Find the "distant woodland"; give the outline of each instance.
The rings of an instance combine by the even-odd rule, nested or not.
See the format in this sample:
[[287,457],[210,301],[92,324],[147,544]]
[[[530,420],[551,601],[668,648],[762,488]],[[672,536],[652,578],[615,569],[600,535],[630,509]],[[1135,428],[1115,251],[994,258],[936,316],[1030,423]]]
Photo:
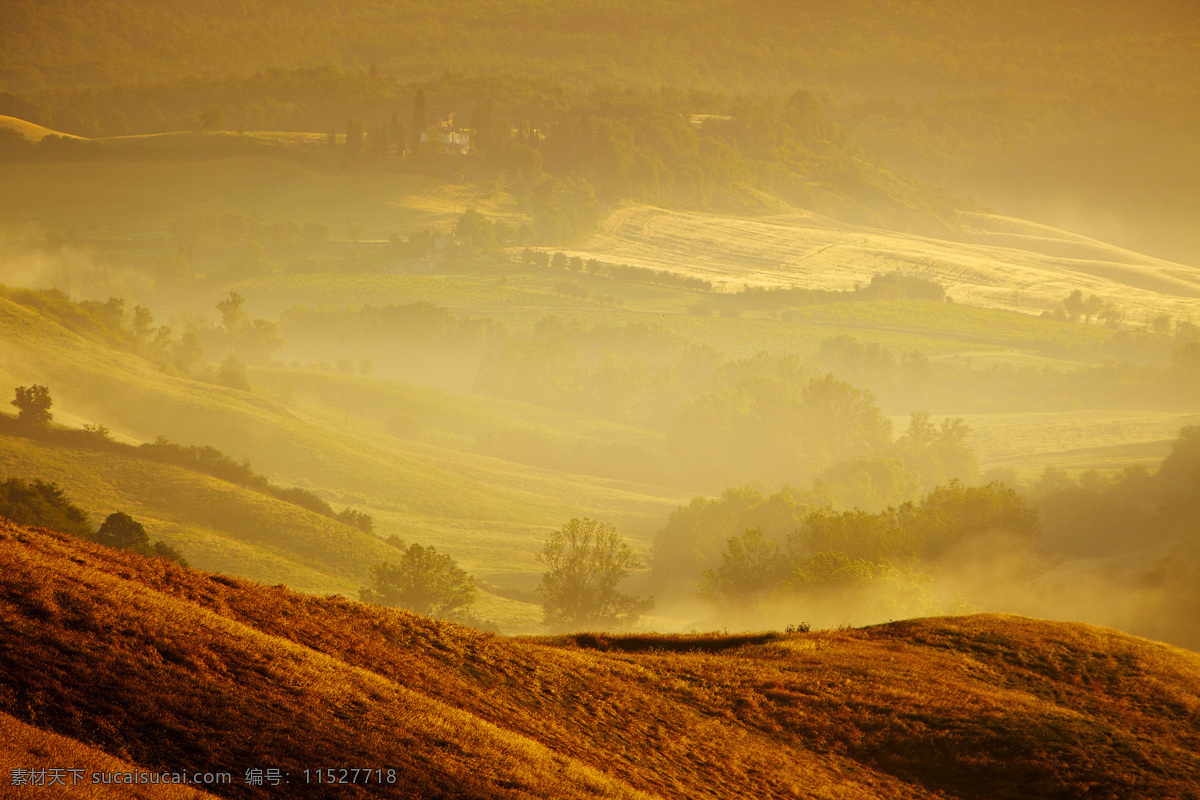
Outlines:
[[[1187,176],[1200,170],[1200,102],[1193,83],[1198,10],[1194,4],[1097,2],[1084,7],[1031,3],[810,3],[758,2],[732,7],[710,2],[484,4],[456,2],[404,4],[257,3],[251,8],[210,0],[182,7],[169,3],[5,4],[8,41],[0,59],[0,112],[88,138],[185,129],[347,131],[347,119],[360,120],[368,140],[395,121],[411,135],[414,97],[423,90],[429,109],[455,113],[485,140],[504,123],[549,136],[534,146],[550,174],[595,183],[595,194],[750,212],[772,210],[739,186],[760,188],[795,205],[846,215],[852,221],[930,231],[973,197],[1004,212],[1036,217],[1168,258],[1195,261],[1200,249],[1189,223],[1200,193]],[[560,144],[591,135],[596,145],[574,154]],[[518,148],[511,169],[529,169],[535,156]],[[903,208],[869,215],[863,210],[879,199]],[[501,158],[494,138],[480,150],[494,161]],[[685,124],[704,115],[698,132]]]
[[[963,7],[935,0],[897,4],[879,0],[809,2],[803,5],[767,0],[733,6],[712,1],[657,0],[636,5],[623,0],[510,3],[423,0],[402,4],[368,0],[348,6],[329,0],[270,0],[252,5],[203,0],[183,6],[166,0],[152,0],[134,5],[112,2],[62,2],[47,10],[32,0],[5,3],[9,41],[1,61],[4,78],[21,90],[50,85],[125,83],[131,76],[153,82],[186,74],[212,77],[326,63],[365,68],[374,63],[385,73],[423,77],[449,70],[464,73],[502,72],[563,76],[575,84],[592,84],[598,75],[628,81],[734,91],[778,91],[791,82],[843,84],[857,91],[918,96],[927,85],[942,84],[948,90],[1065,87],[1078,75],[1144,82],[1172,73],[1177,82],[1187,81],[1189,28],[1200,14],[1194,5],[1164,0],[1136,4],[1107,0],[1081,6],[990,0]],[[1121,48],[1123,58],[1113,59],[1112,46]]]

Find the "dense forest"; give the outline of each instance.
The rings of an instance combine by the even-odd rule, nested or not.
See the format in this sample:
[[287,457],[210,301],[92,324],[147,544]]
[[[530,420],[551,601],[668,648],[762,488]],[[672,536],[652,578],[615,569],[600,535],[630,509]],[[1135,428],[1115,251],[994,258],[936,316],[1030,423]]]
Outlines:
[[[572,83],[590,84],[599,76],[692,88],[778,91],[790,83],[841,84],[875,93],[926,95],[934,83],[949,90],[1059,87],[1096,78],[1143,81],[1170,76],[1178,83],[1188,81],[1187,41],[1198,12],[1191,4],[1162,0],[1132,6],[1113,0],[1080,6],[994,1],[972,4],[968,14],[957,4],[932,0],[897,5],[883,1],[791,3],[767,0],[734,6],[716,2],[530,2],[517,7],[505,3],[419,2],[398,6],[376,0],[346,7],[329,0],[274,0],[249,6],[206,0],[186,5],[157,0],[136,4],[67,2],[48,10],[33,2],[9,2],[6,11],[11,39],[2,60],[3,76],[17,90],[37,89],[44,85],[120,83],[134,74],[149,82],[189,74],[208,77],[328,63],[423,77],[448,70],[466,73],[511,72],[537,76],[569,75]],[[1114,44],[1123,50],[1121,59],[1111,58]]]

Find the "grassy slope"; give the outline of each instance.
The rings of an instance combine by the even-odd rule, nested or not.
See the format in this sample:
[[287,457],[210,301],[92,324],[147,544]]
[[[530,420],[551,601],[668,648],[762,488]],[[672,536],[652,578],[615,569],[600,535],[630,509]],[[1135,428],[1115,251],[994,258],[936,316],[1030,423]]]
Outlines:
[[[1183,319],[1200,308],[1200,281],[1194,268],[1159,260],[1057,229],[1021,220],[982,214],[965,214],[966,241],[954,242],[851,226],[807,213],[753,219],[630,205],[613,213],[596,236],[571,253],[700,276],[726,286],[779,285],[848,289],[877,273],[898,270],[943,282],[959,304],[1035,313],[1052,306],[1076,288],[1118,301],[1134,325],[1161,311]],[[0,181],[13,188],[0,201],[5,228],[18,231],[33,227],[92,239],[162,238],[163,252],[173,254],[165,239],[170,222],[192,214],[220,210],[272,220],[324,221],[339,239],[356,227],[368,241],[450,222],[466,206],[516,221],[517,205],[493,187],[444,182],[426,175],[316,169],[278,158],[241,157],[173,160],[0,164]],[[603,312],[593,304],[562,297],[553,290],[566,275],[514,279],[509,286],[495,286],[495,277],[474,275],[449,285],[432,276],[321,275],[261,279],[243,288],[258,313],[275,313],[293,303],[341,305],[426,300],[445,305],[515,313],[548,307]],[[597,284],[593,289],[623,297],[627,312],[681,311],[697,299],[692,293]],[[228,134],[189,135],[232,138]]]
[[1170,443],[1184,426],[1200,424],[1200,413],[1183,414],[1148,411],[1072,411],[1068,412],[968,414],[963,417],[971,429],[971,442],[985,467],[1016,464],[1029,465],[1034,454],[1041,465],[1053,463],[1058,466],[1096,466],[1095,460],[1158,461],[1169,451]]
[[[298,777],[313,764],[395,767],[397,796],[520,797],[1012,797],[1186,797],[1200,780],[1200,657],[1191,652],[1093,627],[996,616],[918,620],[865,629],[792,635],[508,640],[413,616],[247,584],[108,551],[66,537],[0,524],[0,673],[7,688],[0,710],[149,767],[240,770],[270,762]],[[361,797],[368,792],[340,786],[328,796]]]
[[[377,533],[433,545],[453,555],[466,569],[491,582],[513,579],[524,586],[540,572],[535,556],[548,532],[574,516],[587,515],[614,521],[644,550],[655,527],[675,505],[687,498],[683,492],[583,476],[559,474],[431,444],[380,436],[379,432],[294,413],[261,397],[167,376],[139,359],[85,341],[24,308],[0,300],[0,385],[7,394],[13,386],[40,383],[50,386],[59,420],[99,422],[132,439],[146,441],[160,434],[183,443],[210,444],[237,458],[246,457],[275,481],[308,486],[335,503],[365,509],[375,517]],[[212,566],[220,568],[243,557],[228,542],[202,538]],[[105,460],[86,457],[62,469],[62,476],[91,469],[88,486],[104,483]],[[318,570],[343,581],[348,573],[362,575],[361,565],[375,558],[374,546],[351,557],[352,566],[327,566]],[[198,520],[180,519],[154,507],[147,493],[135,501],[154,517],[192,527]],[[316,589],[315,576],[289,568],[280,579]],[[527,609],[504,610],[529,622]],[[286,512],[268,527],[275,531],[289,517]],[[253,499],[244,508],[263,506],[265,499]]]
[[46,136],[51,135],[75,139],[79,137],[57,131],[28,121],[5,115],[0,115],[0,128],[14,131],[29,141],[39,141]]
[[455,205],[478,204],[481,211],[502,211],[467,187],[418,174],[366,173],[315,169],[278,158],[252,157],[188,159],[170,160],[148,154],[145,160],[0,164],[0,182],[11,188],[0,198],[0,209],[7,228],[19,230],[29,225],[90,238],[165,236],[170,221],[199,212],[259,213],[261,220],[313,220],[329,224],[335,238],[345,238],[350,227],[360,228],[368,238],[386,238],[390,231],[403,233],[452,218]]
[[[314,274],[253,279],[237,287],[257,314],[272,316],[291,305],[343,307],[410,303],[424,300],[451,308],[462,314],[491,316],[517,331],[530,331],[541,316],[552,314],[596,324],[639,324],[658,327],[713,348],[731,358],[747,357],[761,351],[813,353],[822,339],[842,334],[881,344],[898,353],[916,349],[932,356],[985,351],[1006,352],[1015,347],[1031,353],[1093,345],[1113,335],[1109,329],[1036,319],[1026,314],[922,301],[849,302],[800,307],[787,322],[774,313],[748,311],[739,317],[699,316],[687,313],[690,306],[698,304],[717,310],[734,300],[726,295],[612,282],[605,279],[561,273],[505,273],[506,284],[500,286],[495,272],[477,270],[441,275]],[[618,296],[625,302],[620,309],[604,308],[594,301],[566,298],[554,289],[563,281],[577,282],[596,294]],[[284,356],[302,358],[304,353],[287,350]]]
[[377,434],[393,413],[401,413],[410,429],[403,438],[443,447],[471,451],[480,435],[493,431],[513,429],[541,431],[572,444],[618,442],[653,448],[662,447],[662,435],[619,423],[499,398],[485,398],[405,383],[386,381],[327,372],[272,369],[254,369],[250,371],[251,384],[265,394],[287,397],[289,407],[320,418],[332,424],[343,424],[370,434]]
[[[1069,233],[1023,221],[979,214],[969,215],[970,241],[951,242],[854,227],[806,214],[751,219],[633,206],[617,210],[578,254],[702,276],[736,288],[744,283],[848,289],[878,273],[897,269],[944,282],[959,305],[1038,312],[1058,302],[1074,288],[1116,299],[1136,326],[1160,311],[1185,319],[1200,307],[1200,282],[1194,269],[1156,260]],[[166,232],[172,220],[217,209],[272,220],[323,221],[338,239],[357,227],[368,241],[450,222],[466,206],[515,220],[512,199],[483,187],[440,182],[426,175],[314,169],[277,158],[230,158],[0,165],[0,178],[15,189],[0,200],[6,229],[23,230],[25,226],[98,239],[155,241],[164,258],[175,257]],[[844,304],[804,309],[789,323],[748,313],[744,319],[696,318],[682,312],[696,302],[719,306],[722,298],[668,288],[626,285],[584,277],[581,282],[594,293],[616,295],[624,301],[617,320],[658,324],[739,357],[765,348],[810,352],[821,338],[845,332],[901,350],[920,349],[931,355],[969,350],[1095,343],[1111,334],[1095,327],[1045,324],[975,308],[933,309],[926,304]],[[611,322],[614,310],[558,294],[557,285],[572,275],[489,269],[444,276],[323,273],[287,276],[248,273],[238,287],[255,313],[273,316],[291,304],[360,305],[425,301],[493,316],[518,329],[528,329],[540,315],[550,312]],[[151,304],[161,317],[174,311],[205,312],[223,292],[216,288],[207,296],[185,300],[160,298]],[[19,255],[9,268],[47,276],[46,262]],[[102,260],[126,258],[116,251],[96,256]],[[89,264],[86,247],[72,257]]]
[[57,406],[81,419],[90,419],[144,441],[161,434],[177,442],[210,444],[236,457],[248,457],[255,467],[282,481],[308,484],[333,494],[355,494],[380,507],[411,516],[444,516],[462,520],[546,523],[574,507],[589,511],[621,511],[628,519],[642,517],[663,504],[664,497],[634,492],[613,482],[557,476],[491,459],[417,443],[395,441],[320,425],[260,396],[164,375],[139,358],[105,349],[68,332],[27,309],[0,300],[0,339],[6,347],[0,375],[7,384],[49,384]]
[[1196,310],[1200,296],[1200,274],[1194,268],[1149,257],[1044,226],[981,214],[968,215],[972,231],[967,242],[952,242],[870,228],[856,228],[808,214],[751,219],[633,206],[616,212],[605,221],[602,231],[583,246],[579,255],[686,273],[712,280],[763,285],[797,285],[812,288],[849,288],[856,282],[867,283],[873,274],[898,270],[943,283],[956,301],[975,306],[1031,311],[1047,309],[1075,289],[1114,299],[1139,322],[1147,315],[1163,312],[1184,316]]
[[282,583],[300,592],[357,594],[357,590],[368,582],[370,566],[382,560],[396,560],[397,551],[379,539],[293,505],[190,470],[115,454],[75,449],[6,436],[0,438],[0,477],[39,478],[59,483],[73,502],[94,514],[94,525],[114,511],[125,511],[144,524],[151,539],[161,539],[179,548],[193,566],[267,583]]

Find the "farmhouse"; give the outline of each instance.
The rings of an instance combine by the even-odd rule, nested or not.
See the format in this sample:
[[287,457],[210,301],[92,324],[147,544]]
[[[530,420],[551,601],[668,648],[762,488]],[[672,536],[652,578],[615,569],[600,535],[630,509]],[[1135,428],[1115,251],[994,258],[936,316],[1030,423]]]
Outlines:
[[457,128],[454,123],[454,116],[452,112],[445,115],[436,110],[429,110],[426,119],[426,130],[421,133],[421,142],[434,142],[440,145],[442,153],[457,155],[467,155],[470,151],[470,130]]

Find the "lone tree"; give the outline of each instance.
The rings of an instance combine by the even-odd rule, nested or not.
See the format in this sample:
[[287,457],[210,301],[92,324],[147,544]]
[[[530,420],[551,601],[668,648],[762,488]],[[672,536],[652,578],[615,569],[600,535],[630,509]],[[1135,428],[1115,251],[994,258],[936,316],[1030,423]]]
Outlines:
[[399,564],[381,562],[372,568],[373,588],[360,590],[360,598],[363,602],[402,608],[427,616],[449,618],[465,615],[475,599],[476,592],[472,577],[456,564],[448,554],[438,554],[434,548],[413,544],[405,552]]
[[119,511],[109,515],[91,537],[94,542],[116,549],[133,552],[143,556],[174,561],[185,567],[189,565],[177,548],[160,541],[151,542],[142,524],[124,512]]
[[49,410],[52,404],[48,387],[36,384],[28,387],[17,387],[15,391],[15,398],[11,403],[19,409],[18,417],[21,422],[30,426],[43,427],[49,424],[53,418]]
[[594,628],[635,622],[639,615],[653,607],[653,600],[633,597],[617,591],[617,587],[640,563],[630,547],[621,539],[613,525],[586,518],[574,518],[547,539],[540,560],[548,567],[537,590],[543,597],[544,621],[553,628],[562,629]]
[[118,511],[108,516],[101,525],[93,537],[96,542],[115,549],[130,550],[141,553],[149,550],[150,546],[149,538],[142,524],[123,512]]
[[244,308],[245,298],[237,292],[231,291],[228,297],[217,303],[215,307],[222,314],[222,323],[228,332],[234,332],[240,325],[244,317]]

